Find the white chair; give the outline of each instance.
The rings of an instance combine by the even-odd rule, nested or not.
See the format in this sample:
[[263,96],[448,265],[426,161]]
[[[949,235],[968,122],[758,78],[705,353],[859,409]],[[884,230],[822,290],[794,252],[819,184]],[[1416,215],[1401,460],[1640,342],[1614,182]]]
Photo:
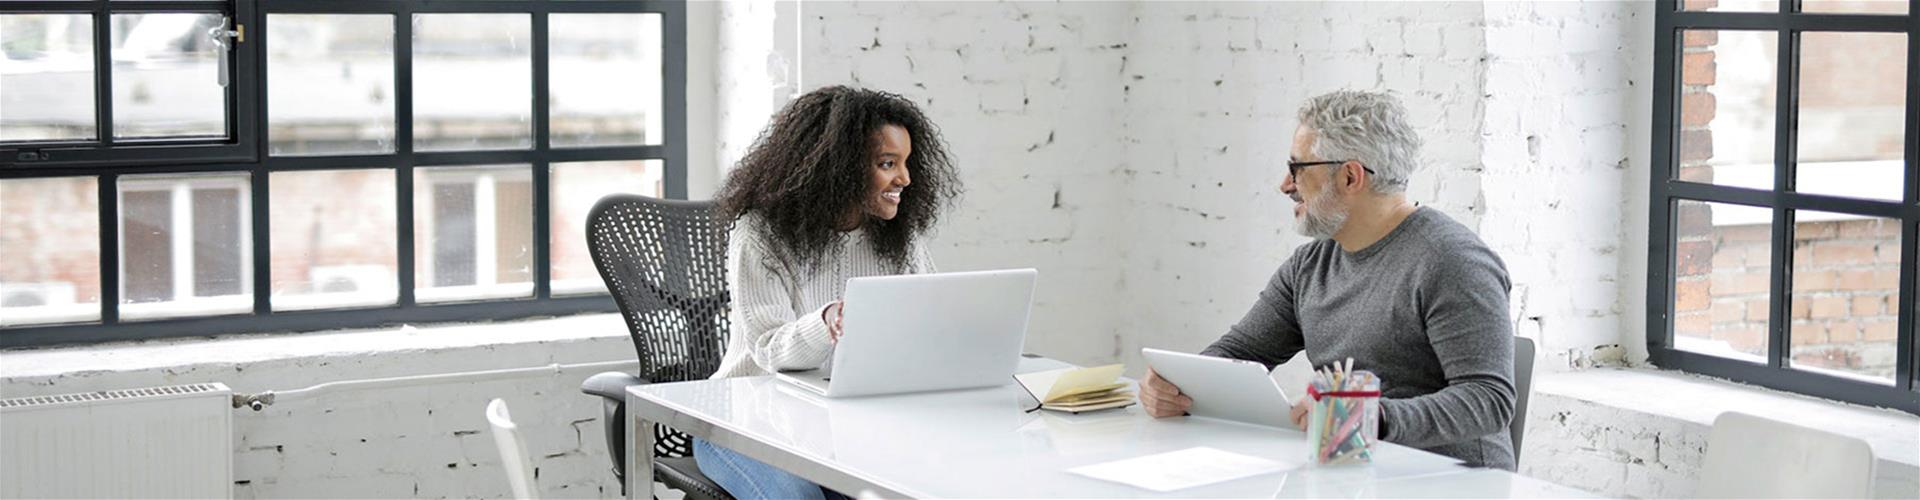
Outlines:
[[1706,498],[1871,498],[1875,459],[1869,444],[1859,439],[1736,412],[1725,412],[1716,419],[1710,435],[1696,497]]
[[489,403],[486,410],[486,416],[492,431],[495,444],[501,455],[502,465],[505,470],[515,498],[522,499],[538,499],[534,478],[533,465],[523,438],[512,420],[507,406],[504,400],[496,398]]

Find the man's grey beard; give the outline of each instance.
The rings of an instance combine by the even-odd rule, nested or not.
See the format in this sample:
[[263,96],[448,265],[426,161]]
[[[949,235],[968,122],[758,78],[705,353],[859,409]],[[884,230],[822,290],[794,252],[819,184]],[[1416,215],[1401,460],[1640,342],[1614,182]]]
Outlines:
[[1340,203],[1335,194],[1329,193],[1322,195],[1307,203],[1303,215],[1296,218],[1296,229],[1300,234],[1317,239],[1330,239],[1344,224],[1349,214],[1347,208]]

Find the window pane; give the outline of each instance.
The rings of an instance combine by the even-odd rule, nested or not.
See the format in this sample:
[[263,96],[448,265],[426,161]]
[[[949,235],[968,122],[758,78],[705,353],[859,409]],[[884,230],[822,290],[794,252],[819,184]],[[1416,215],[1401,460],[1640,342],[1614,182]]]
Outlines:
[[174,263],[171,253],[174,249],[172,189],[127,192],[122,195],[121,206],[124,216],[122,227],[122,248],[138,250],[133,252],[122,251],[122,263],[126,273],[122,281],[123,299],[127,302],[153,302],[169,300],[174,296]]
[[219,14],[168,13],[164,14],[113,14],[113,88],[114,138],[199,136],[206,137],[223,137],[227,134],[225,88],[219,84],[220,49],[207,34],[209,30],[222,25],[223,16]]
[[554,295],[605,292],[606,288],[593,263],[586,241],[585,225],[587,217],[595,204],[606,195],[627,193],[658,197],[664,196],[662,179],[664,164],[661,160],[562,163],[554,164],[550,180],[552,187],[551,200],[553,208],[550,224],[551,239],[550,244],[552,268],[550,289]]
[[252,308],[249,185],[246,175],[204,175],[200,176],[135,176],[126,178],[119,184],[122,318],[140,319],[250,312]]
[[96,136],[94,93],[93,28],[91,18],[84,14],[28,15],[9,14],[0,16],[0,141],[73,140],[93,140]]
[[97,180],[91,177],[0,180],[0,254],[7,258],[0,258],[0,326],[90,321],[99,319],[99,240]]
[[1801,11],[1812,13],[1854,13],[1877,14],[1905,14],[1909,12],[1907,0],[1802,0]]
[[1895,220],[1823,212],[1795,211],[1790,364],[1797,368],[1892,385],[1895,367],[1901,245],[1901,225]]
[[1686,11],[1748,12],[1778,12],[1779,6],[1778,0],[1682,0],[1681,10]]
[[1904,171],[1904,148],[1907,39],[1904,34],[1809,32],[1801,34],[1799,93],[1796,188],[1799,192],[1896,201],[1903,199]]
[[377,154],[394,152],[394,106],[393,17],[389,15],[337,15],[275,14],[269,15],[268,46],[268,107],[270,155]]
[[425,302],[530,296],[532,291],[531,167],[524,165],[509,166],[416,168],[414,192],[415,215],[416,301]]
[[241,232],[245,230],[239,223],[241,188],[227,187],[193,188],[191,202],[194,242],[192,249],[193,259],[193,296],[198,297],[212,297],[238,294],[243,289],[240,253],[251,250],[239,245]]
[[276,172],[270,176],[271,204],[272,305],[275,311],[394,304],[397,298],[396,202],[394,172],[384,169],[332,171]]
[[531,26],[529,14],[420,14],[414,16],[413,56],[414,136],[416,150],[431,151],[485,149],[531,149]]
[[1675,347],[1687,351],[1760,363],[1767,361],[1771,255],[1771,209],[1736,205],[1680,200],[1675,205],[1676,235],[1673,286]]
[[[430,203],[434,208],[431,238],[433,251],[432,286],[439,287],[472,285],[476,284],[477,255],[484,243],[475,242],[477,218],[474,196],[476,189],[472,183],[447,182],[432,186]],[[474,241],[473,245],[461,244]]]
[[662,98],[663,68],[661,57],[660,14],[555,14],[550,17],[550,28],[551,144],[556,147],[653,144],[661,144],[664,136]]
[[1777,35],[1773,32],[1714,30],[1688,30],[1682,32],[1679,139],[1675,149],[1678,179],[1757,189],[1773,189],[1773,172],[1777,79]]

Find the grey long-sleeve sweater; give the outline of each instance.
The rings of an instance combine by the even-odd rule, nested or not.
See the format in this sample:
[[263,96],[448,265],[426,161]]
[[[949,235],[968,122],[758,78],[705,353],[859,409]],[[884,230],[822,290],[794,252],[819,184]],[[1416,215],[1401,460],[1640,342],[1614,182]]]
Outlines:
[[1314,363],[1327,364],[1353,357],[1355,369],[1372,371],[1383,380],[1381,433],[1385,440],[1455,457],[1476,465],[1512,469],[1516,466],[1508,428],[1515,406],[1512,327],[1507,317],[1510,283],[1503,262],[1471,231],[1432,208],[1420,208],[1380,241],[1358,252],[1346,252],[1333,240],[1320,240],[1300,247],[1277,271],[1248,314],[1202,354],[1262,362],[1273,367],[1304,350]]

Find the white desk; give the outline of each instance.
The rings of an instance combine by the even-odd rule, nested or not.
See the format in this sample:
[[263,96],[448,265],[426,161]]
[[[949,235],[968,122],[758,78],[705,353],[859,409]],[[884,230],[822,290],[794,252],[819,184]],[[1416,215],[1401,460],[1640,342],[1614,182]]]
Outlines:
[[[649,495],[652,481],[650,422],[659,422],[854,496],[866,491],[884,497],[1158,497],[1156,492],[1068,473],[1074,467],[1202,446],[1291,463],[1304,463],[1307,452],[1303,433],[1200,418],[1153,419],[1138,407],[1076,415],[1023,411],[1034,403],[1016,384],[990,389],[851,399],[826,399],[766,376],[639,386],[628,388],[628,448],[628,495]],[[1372,465],[1302,468],[1172,492],[1171,497],[1325,497],[1329,496],[1444,497],[1586,497],[1590,494],[1503,471],[1464,468],[1454,459],[1384,442]],[[1023,360],[1022,372],[1065,366],[1048,360]]]

